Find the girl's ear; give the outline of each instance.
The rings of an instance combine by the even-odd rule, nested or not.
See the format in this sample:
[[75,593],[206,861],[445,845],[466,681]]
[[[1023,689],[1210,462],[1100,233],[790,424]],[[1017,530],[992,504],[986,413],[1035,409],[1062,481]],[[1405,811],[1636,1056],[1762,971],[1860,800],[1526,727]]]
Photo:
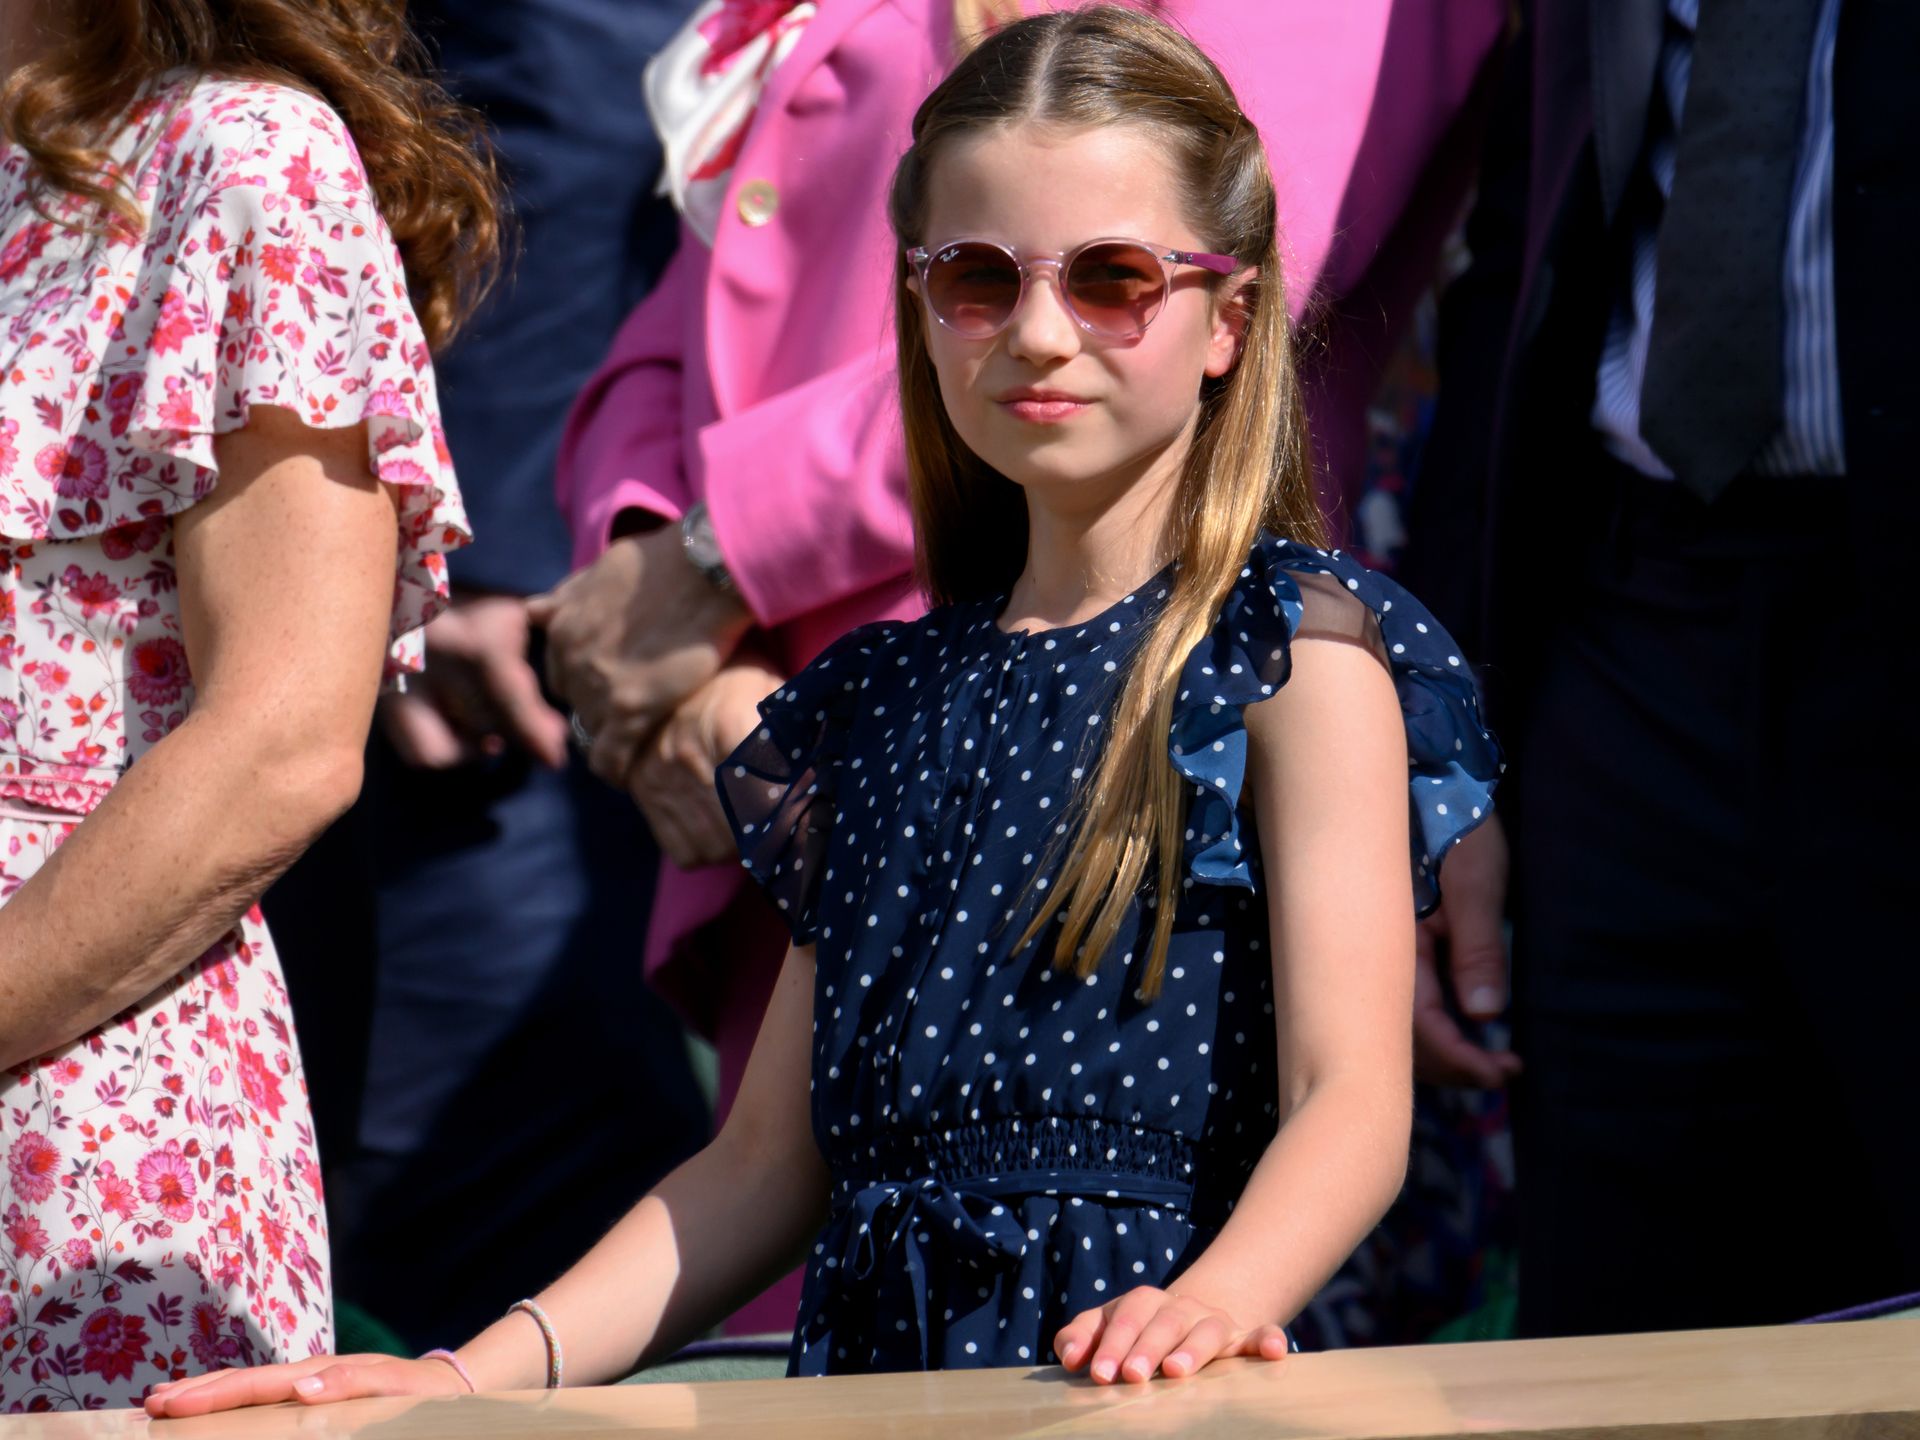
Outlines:
[[1256,266],[1231,277],[1226,290],[1216,302],[1204,373],[1211,378],[1222,378],[1233,369],[1238,360],[1251,315],[1250,285],[1260,274]]

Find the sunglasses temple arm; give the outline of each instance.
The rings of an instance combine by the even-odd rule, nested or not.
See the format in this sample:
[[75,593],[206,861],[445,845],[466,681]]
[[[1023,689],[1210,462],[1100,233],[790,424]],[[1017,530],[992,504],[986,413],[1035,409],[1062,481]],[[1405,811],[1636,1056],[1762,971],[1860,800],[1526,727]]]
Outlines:
[[1199,252],[1172,251],[1169,258],[1178,263],[1195,265],[1223,276],[1232,274],[1239,266],[1236,257]]

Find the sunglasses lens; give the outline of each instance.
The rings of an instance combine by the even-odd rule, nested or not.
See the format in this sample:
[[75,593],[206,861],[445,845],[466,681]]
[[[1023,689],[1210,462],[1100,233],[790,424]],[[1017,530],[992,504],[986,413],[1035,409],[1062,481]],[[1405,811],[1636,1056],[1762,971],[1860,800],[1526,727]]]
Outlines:
[[1066,298],[1085,325],[1108,336],[1133,336],[1143,333],[1166,297],[1166,273],[1158,257],[1144,246],[1123,242],[1107,242],[1088,247],[1075,256],[1065,275]]
[[924,275],[928,302],[935,315],[952,330],[964,336],[983,337],[996,333],[1010,318],[1019,299],[1022,284],[1018,265],[1011,255],[987,243],[967,242],[949,245],[934,252]]

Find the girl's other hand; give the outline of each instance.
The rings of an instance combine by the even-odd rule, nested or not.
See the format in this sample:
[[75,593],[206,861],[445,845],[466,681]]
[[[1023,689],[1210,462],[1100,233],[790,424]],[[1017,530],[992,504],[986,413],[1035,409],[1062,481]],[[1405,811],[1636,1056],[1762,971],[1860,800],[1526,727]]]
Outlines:
[[1290,1345],[1282,1326],[1274,1324],[1244,1327],[1224,1311],[1194,1298],[1143,1285],[1102,1306],[1082,1312],[1058,1332],[1053,1348],[1068,1371],[1086,1369],[1097,1384],[1146,1381],[1158,1372],[1170,1378],[1188,1377],[1216,1358],[1235,1356],[1282,1360]]
[[216,1411],[297,1400],[305,1404],[321,1404],[350,1399],[382,1396],[466,1394],[467,1387],[453,1367],[440,1359],[406,1359],[380,1354],[358,1354],[347,1356],[319,1356],[295,1363],[216,1371],[156,1386],[143,1402],[145,1411],[151,1418],[182,1418]]

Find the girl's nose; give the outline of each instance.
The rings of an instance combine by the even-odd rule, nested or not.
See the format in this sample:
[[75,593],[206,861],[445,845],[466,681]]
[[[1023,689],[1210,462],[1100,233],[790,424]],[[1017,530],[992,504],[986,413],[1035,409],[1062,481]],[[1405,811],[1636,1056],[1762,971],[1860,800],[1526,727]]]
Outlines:
[[1030,273],[1023,298],[1007,329],[1007,346],[1010,354],[1031,364],[1039,365],[1069,357],[1078,351],[1080,340],[1079,328],[1062,301],[1058,269],[1037,265]]

